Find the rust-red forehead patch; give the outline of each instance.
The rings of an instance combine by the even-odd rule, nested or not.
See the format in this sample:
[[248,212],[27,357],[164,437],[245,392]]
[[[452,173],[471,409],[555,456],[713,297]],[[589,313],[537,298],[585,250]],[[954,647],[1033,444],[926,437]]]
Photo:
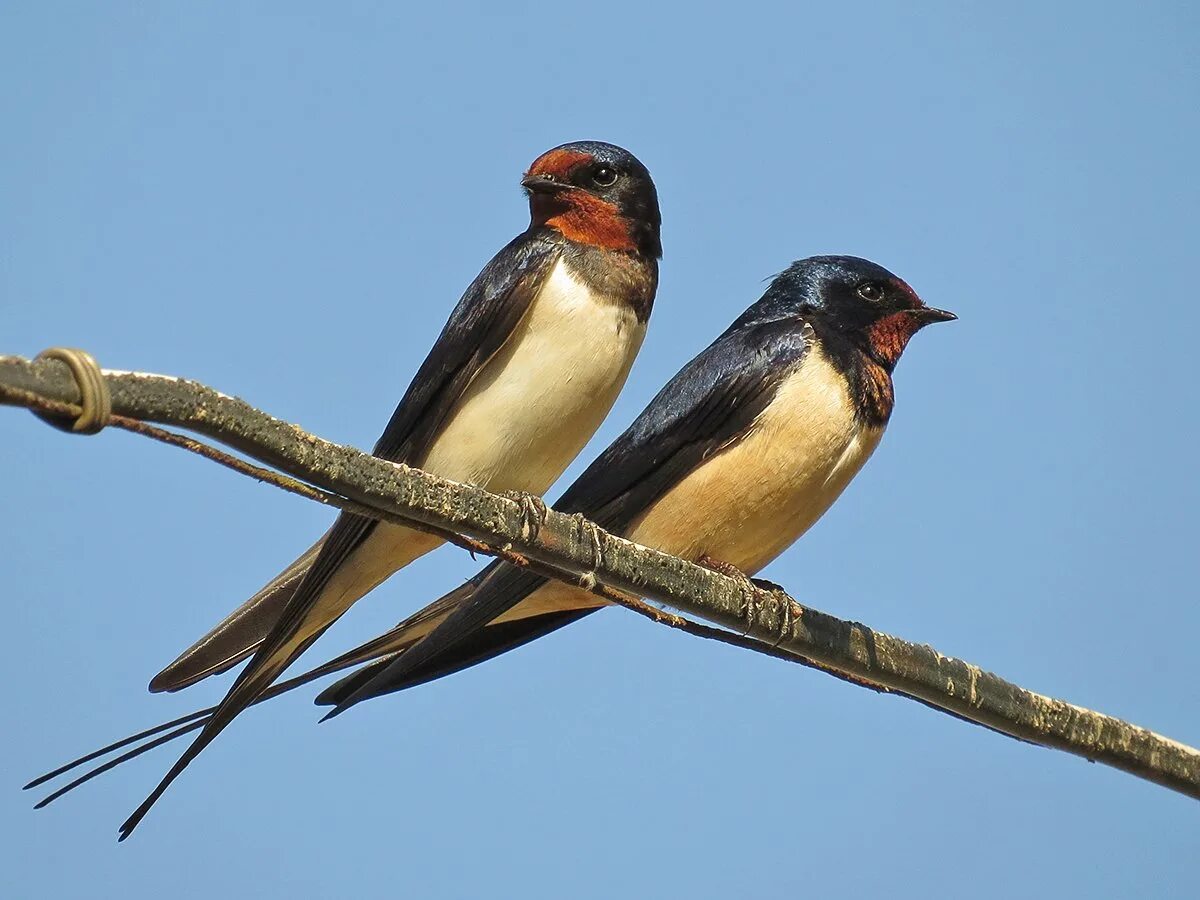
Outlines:
[[924,305],[917,293],[903,280],[898,277],[893,277],[891,280],[894,286],[907,295],[913,302],[914,306],[919,306]]
[[567,175],[576,167],[585,163],[591,162],[593,158],[590,154],[577,150],[558,148],[547,152],[534,161],[528,171],[527,175],[549,175],[561,177]]

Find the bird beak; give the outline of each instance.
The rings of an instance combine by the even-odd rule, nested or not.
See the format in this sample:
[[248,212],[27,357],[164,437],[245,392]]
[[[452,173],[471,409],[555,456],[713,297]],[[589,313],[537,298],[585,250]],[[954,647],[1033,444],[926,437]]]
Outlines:
[[558,181],[552,174],[535,174],[531,173],[525,175],[520,182],[522,187],[531,193],[553,194],[570,186]]
[[958,318],[954,313],[945,310],[929,307],[922,307],[912,311],[913,317],[923,326],[934,323],[952,321]]

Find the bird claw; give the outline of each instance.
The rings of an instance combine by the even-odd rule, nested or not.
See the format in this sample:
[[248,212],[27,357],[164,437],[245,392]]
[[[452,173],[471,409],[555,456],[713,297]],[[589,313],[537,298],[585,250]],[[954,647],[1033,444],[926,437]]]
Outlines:
[[744,602],[744,609],[742,613],[745,623],[745,629],[744,634],[749,634],[754,629],[758,612],[754,580],[749,577],[737,567],[725,561],[716,559],[707,554],[703,554],[695,561],[698,565],[711,571],[736,579],[741,583]]
[[581,574],[579,584],[587,590],[593,590],[598,582],[595,572],[604,565],[604,549],[601,539],[599,527],[580,513],[572,514],[581,542],[589,542],[592,555],[592,571]]
[[523,541],[529,541],[536,540],[541,527],[545,522],[549,509],[541,498],[532,494],[512,490],[501,495],[515,502],[520,506],[520,533]]
[[702,567],[738,580],[742,583],[745,602],[743,614],[747,634],[754,630],[759,612],[756,589],[773,595],[771,603],[781,602],[779,633],[772,646],[777,646],[790,634],[795,614],[792,602],[785,589],[777,583],[766,579],[748,576],[734,565],[705,554],[695,561]]
[[756,577],[749,578],[751,584],[760,589],[770,593],[786,593],[785,588],[779,584],[770,580]]
[[696,561],[697,565],[723,575],[745,581],[751,581],[745,573],[732,564],[712,557],[707,554],[702,554]]

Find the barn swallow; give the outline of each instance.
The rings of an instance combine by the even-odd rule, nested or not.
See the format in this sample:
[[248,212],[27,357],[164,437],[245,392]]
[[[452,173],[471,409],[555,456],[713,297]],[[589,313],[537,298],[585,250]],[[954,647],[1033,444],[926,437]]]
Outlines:
[[[661,246],[658,196],[648,171],[631,153],[605,142],[577,142],[556,147],[536,159],[520,182],[529,196],[530,225],[486,265],[461,299],[372,451],[375,456],[497,491],[545,492],[596,431],[622,388],[644,336],[656,289]],[[357,600],[401,568],[442,543],[440,537],[344,512],[320,541],[152,680],[151,690],[177,690],[255,653],[192,745],[122,829],[123,839],[191,760]]]
[[[670,381],[624,433],[597,458],[554,505],[558,511],[581,514],[614,534],[705,565],[718,561],[752,576],[798,538],[830,507],[874,451],[891,416],[894,399],[892,373],[910,338],[927,324],[955,319],[954,314],[926,306],[906,283],[875,263],[848,256],[820,256],[798,261],[774,279],[764,296]],[[366,699],[421,684],[494,657],[588,615],[605,605],[595,594],[497,561],[465,583],[381,636],[262,695],[263,700],[330,673],[376,660],[323,692],[316,702],[334,706],[334,714]],[[47,798],[47,802],[109,768],[203,725],[211,710],[203,710],[108,746],[29,784],[39,784],[78,765],[145,738],[155,739],[105,764]]]
[[[878,265],[859,258],[825,256],[798,261],[776,278],[762,298],[664,388],[632,425],[566,491],[554,508],[583,516],[616,535],[681,558],[755,574],[807,531],[831,506],[878,446],[894,405],[893,370],[911,337],[926,324],[957,318],[951,313],[927,306],[904,281]],[[531,630],[542,634],[606,605],[590,591],[497,561],[457,594],[440,615],[426,615],[419,628],[429,632],[405,650],[372,664],[332,685],[316,701],[333,707],[328,719],[356,704],[482,661],[526,641]]]

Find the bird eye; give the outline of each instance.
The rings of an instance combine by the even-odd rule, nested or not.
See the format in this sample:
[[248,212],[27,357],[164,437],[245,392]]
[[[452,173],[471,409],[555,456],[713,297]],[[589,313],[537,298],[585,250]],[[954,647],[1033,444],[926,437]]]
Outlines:
[[615,169],[606,165],[602,165],[595,168],[591,174],[591,178],[594,184],[599,187],[608,187],[613,185],[617,180],[617,173]]
[[857,294],[862,298],[871,302],[877,302],[883,298],[884,292],[880,285],[871,282],[867,282],[857,286]]

